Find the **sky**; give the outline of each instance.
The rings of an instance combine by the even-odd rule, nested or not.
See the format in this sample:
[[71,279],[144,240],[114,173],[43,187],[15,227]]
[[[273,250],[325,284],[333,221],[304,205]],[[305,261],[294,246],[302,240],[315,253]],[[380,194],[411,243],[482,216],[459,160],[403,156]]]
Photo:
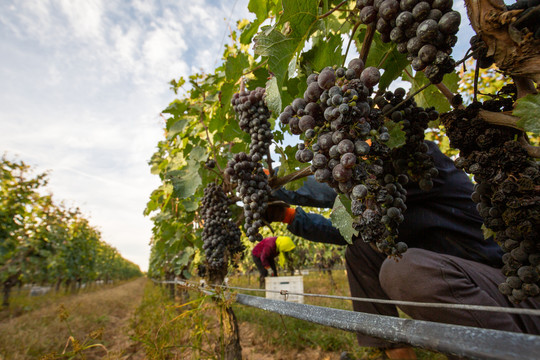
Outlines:
[[[229,30],[238,19],[255,17],[247,11],[248,0],[131,0],[1,0],[0,6],[0,154],[7,154],[9,158],[21,160],[34,167],[38,172],[49,171],[48,191],[52,192],[57,202],[64,201],[69,207],[79,207],[93,226],[100,230],[104,241],[117,248],[122,256],[148,270],[152,221],[142,214],[150,194],[160,184],[159,177],[151,174],[148,161],[163,137],[163,119],[159,114],[175,97],[167,82],[198,72],[212,72],[220,61]],[[462,12],[462,23],[455,58],[459,59],[468,47],[468,40],[461,41],[468,29],[463,0],[455,1],[455,8]]]
[[48,188],[57,202],[64,201],[69,207],[79,207],[92,224],[101,231],[103,240],[118,249],[121,255],[146,270],[148,266],[152,221],[142,214],[151,192],[160,184],[159,177],[151,174],[147,163],[163,136],[163,120],[159,113],[176,97],[167,84],[172,79],[202,71],[211,72],[219,63],[229,29],[240,18],[254,19],[247,9],[248,0],[189,1],[185,0],[165,1],[139,0],[130,1],[90,0],[33,0],[23,1],[1,0],[0,6],[0,154],[6,153],[9,158],[22,160],[40,172],[50,170]]

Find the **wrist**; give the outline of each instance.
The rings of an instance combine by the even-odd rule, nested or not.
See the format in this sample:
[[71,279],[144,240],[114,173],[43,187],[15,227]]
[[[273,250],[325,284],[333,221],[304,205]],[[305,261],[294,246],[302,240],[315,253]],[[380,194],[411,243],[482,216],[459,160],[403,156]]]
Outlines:
[[294,208],[288,207],[290,208],[286,208],[284,212],[284,216],[282,222],[285,223],[289,224],[294,220],[296,213],[296,209]]

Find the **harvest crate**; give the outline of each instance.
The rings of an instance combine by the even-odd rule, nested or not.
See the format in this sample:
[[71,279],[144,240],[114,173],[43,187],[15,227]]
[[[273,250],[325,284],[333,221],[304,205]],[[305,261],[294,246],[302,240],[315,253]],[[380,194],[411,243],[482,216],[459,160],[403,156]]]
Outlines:
[[[303,280],[303,276],[280,276],[278,277],[266,277],[265,280],[266,286],[266,290],[270,290],[277,291],[286,290],[289,292],[300,293],[304,292]],[[291,302],[304,303],[304,297],[300,295],[289,295],[285,296],[275,292],[266,292],[266,298],[277,300],[285,300]]]

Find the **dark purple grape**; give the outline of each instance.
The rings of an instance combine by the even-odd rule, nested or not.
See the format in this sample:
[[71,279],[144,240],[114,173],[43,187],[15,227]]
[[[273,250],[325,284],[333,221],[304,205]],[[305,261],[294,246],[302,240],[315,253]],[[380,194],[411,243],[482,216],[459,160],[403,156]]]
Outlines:
[[314,177],[317,182],[321,182],[322,183],[327,182],[331,179],[332,175],[332,172],[327,168],[323,168],[321,169],[317,169],[314,174]]
[[399,10],[400,6],[398,1],[396,0],[386,0],[380,5],[378,13],[381,17],[387,21],[389,21],[393,20],[396,16]]
[[427,43],[432,41],[437,38],[438,28],[438,23],[434,20],[430,19],[426,19],[428,20],[425,20],[418,26],[416,34],[418,38],[422,41]]
[[328,161],[327,157],[324,154],[316,153],[313,158],[312,165],[316,167],[317,169],[321,169],[327,166]]
[[423,1],[421,2],[420,2],[413,8],[412,13],[416,21],[421,22],[427,18],[430,12],[431,8],[431,7],[428,2]]
[[369,154],[370,150],[370,145],[366,142],[362,140],[358,139],[357,139],[354,144],[355,146],[355,151],[357,155],[361,156]]
[[379,70],[375,67],[368,67],[363,70],[361,74],[360,79],[366,86],[371,87],[375,86],[379,82],[380,78],[380,74]]
[[340,161],[341,165],[348,169],[353,167],[356,163],[356,156],[352,153],[346,153],[342,155]]
[[337,164],[332,170],[332,174],[334,179],[339,182],[345,182],[349,180],[352,176],[352,172],[351,170],[346,168],[342,165],[341,164]]
[[435,59],[437,52],[437,48],[432,45],[429,44],[422,46],[418,53],[418,57],[427,65],[431,64]]
[[372,6],[368,6],[361,9],[360,14],[360,18],[361,22],[367,25],[374,23],[377,18],[377,10]]
[[412,10],[419,1],[420,0],[401,0],[400,3],[400,7],[402,11],[412,11]]
[[319,74],[317,82],[319,87],[323,89],[329,89],[334,86],[336,78],[334,71],[335,70],[329,69],[325,69]]
[[440,31],[444,34],[457,34],[461,20],[461,16],[459,12],[455,11],[450,11],[442,16],[442,17],[439,21],[438,26]]
[[338,150],[341,155],[353,152],[355,148],[354,145],[354,144],[351,140],[347,139],[343,139],[338,145]]
[[396,19],[396,26],[401,28],[404,29],[409,28],[415,21],[414,17],[412,13],[408,11],[403,11],[405,12],[400,13]]
[[351,69],[355,71],[356,77],[360,77],[361,74],[365,67],[364,63],[361,59],[357,58],[353,59],[348,63],[348,69]]
[[433,9],[437,9],[441,11],[442,12],[446,12],[452,9],[453,4],[453,0],[433,0],[433,2],[431,6]]
[[418,53],[418,52],[424,44],[418,37],[414,37],[410,39],[409,40],[407,44],[407,49],[408,53],[412,56],[416,56]]
[[304,98],[308,101],[313,102],[317,101],[321,95],[323,90],[320,88],[317,82],[311,82],[313,83],[309,84],[307,89],[304,94]]
[[315,121],[315,119],[310,115],[305,115],[300,118],[298,125],[301,131],[304,132],[308,130],[308,129],[312,129],[316,126]]

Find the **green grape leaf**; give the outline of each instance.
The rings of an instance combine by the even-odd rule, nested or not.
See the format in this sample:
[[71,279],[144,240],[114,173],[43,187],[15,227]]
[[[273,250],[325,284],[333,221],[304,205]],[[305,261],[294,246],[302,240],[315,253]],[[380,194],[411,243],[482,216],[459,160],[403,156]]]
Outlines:
[[260,33],[254,38],[254,47],[255,53],[268,58],[268,69],[276,76],[278,87],[282,85],[287,74],[289,65],[295,54],[303,48],[306,40],[317,20],[317,15],[318,7],[317,2],[300,0],[290,0],[283,3],[283,12],[277,24],[273,26],[266,26],[262,28]]
[[326,66],[341,65],[342,59],[341,50],[342,52],[342,40],[340,34],[332,34],[333,36],[326,38],[319,36],[314,39],[312,48],[310,50],[303,54],[302,59],[305,64],[308,68],[306,73],[310,73],[314,71],[321,71]]
[[519,117],[518,126],[524,129],[525,131],[534,133],[536,135],[540,135],[540,94],[529,94],[521,98],[516,101],[515,108],[512,114]]
[[229,81],[236,82],[240,77],[243,73],[245,69],[249,67],[248,55],[244,53],[239,53],[234,56],[227,56],[225,63],[225,75]]
[[352,217],[350,209],[351,201],[343,195],[340,195],[336,197],[335,201],[330,217],[333,226],[337,228],[346,241],[350,244],[354,241],[351,239],[355,236],[358,236],[358,231],[353,229],[353,224],[354,218]]
[[484,239],[487,239],[493,237],[495,234],[495,232],[488,228],[483,224],[482,224],[481,228],[483,235]]
[[265,99],[268,109],[272,111],[273,114],[280,114],[281,112],[282,104],[276,77],[272,77],[271,79],[267,81],[266,86],[266,95]]
[[180,119],[171,125],[167,134],[167,139],[169,140],[173,138],[180,133],[182,133],[189,122],[185,119]]
[[166,178],[170,180],[173,186],[174,190],[174,196],[179,198],[184,199],[188,198],[194,195],[198,187],[202,184],[202,180],[198,172],[200,166],[198,161],[189,160],[186,168],[179,170],[175,170],[171,171],[166,174]]
[[401,146],[405,144],[406,140],[406,135],[404,131],[403,132],[403,127],[401,123],[396,123],[390,120],[385,120],[385,128],[386,126],[390,135],[390,140],[385,144],[391,149],[396,148]]
[[[305,165],[295,159],[295,154],[297,150],[296,146],[287,146],[284,150],[277,146],[275,150],[281,154],[280,160],[280,164],[277,176],[281,177],[294,172],[298,170]],[[301,178],[303,179],[296,180],[288,183],[283,187],[287,190],[294,191],[298,189],[304,185],[305,178]]]
[[[440,114],[451,110],[449,102],[443,94],[438,89],[435,85],[431,85],[418,94],[414,98],[417,104],[417,105],[425,108],[430,107],[434,107]],[[416,72],[415,76],[411,78],[412,69],[408,66],[402,80],[409,81],[412,85],[410,90],[410,94],[415,92],[425,85],[429,83],[429,81],[423,72]],[[449,89],[453,93],[457,92],[459,77],[455,71],[445,75],[443,82]]]
[[185,102],[178,100],[173,100],[167,108],[162,111],[163,113],[167,113],[176,116],[180,116],[184,114],[184,113],[188,108],[188,104]]

